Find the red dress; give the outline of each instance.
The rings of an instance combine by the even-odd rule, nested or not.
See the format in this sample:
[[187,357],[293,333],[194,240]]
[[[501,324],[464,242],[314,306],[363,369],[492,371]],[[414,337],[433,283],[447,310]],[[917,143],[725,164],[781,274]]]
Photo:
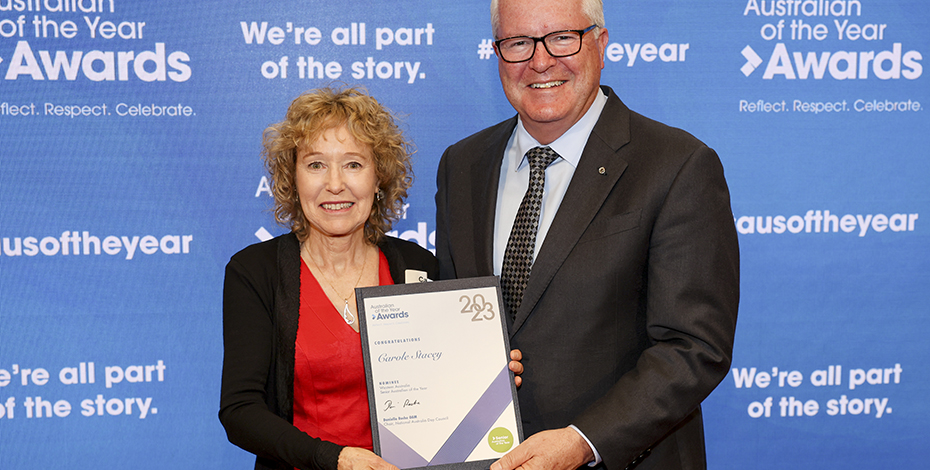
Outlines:
[[[344,446],[361,447],[372,450],[372,440],[367,392],[360,337],[344,320],[341,314],[330,301],[306,264],[301,262],[300,284],[301,288],[298,327],[295,352],[295,365],[293,423],[296,427],[309,435]],[[379,285],[393,284],[387,261],[383,254],[379,254]]]

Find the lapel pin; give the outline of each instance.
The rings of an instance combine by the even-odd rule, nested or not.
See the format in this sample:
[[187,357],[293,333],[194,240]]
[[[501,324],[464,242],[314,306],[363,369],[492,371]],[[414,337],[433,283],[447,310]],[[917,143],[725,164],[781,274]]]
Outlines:
[[598,170],[599,174],[604,175],[606,174],[606,168],[602,166]]

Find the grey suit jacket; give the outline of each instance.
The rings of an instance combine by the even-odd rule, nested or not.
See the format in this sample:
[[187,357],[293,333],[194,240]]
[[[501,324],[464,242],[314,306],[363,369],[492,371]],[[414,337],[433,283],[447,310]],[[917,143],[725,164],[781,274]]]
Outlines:
[[[705,469],[706,465],[700,403],[726,375],[730,364],[739,297],[739,258],[737,238],[722,167],[716,153],[688,133],[648,119],[629,110],[609,88],[602,87],[609,99],[588,141],[568,189],[537,257],[520,307],[510,325],[511,345],[523,351],[525,369],[519,399],[525,434],[574,424],[593,442],[607,468]],[[499,174],[505,146],[516,124],[516,117],[477,133],[449,147],[440,161],[437,179],[437,251],[443,279],[492,275],[493,230]]]

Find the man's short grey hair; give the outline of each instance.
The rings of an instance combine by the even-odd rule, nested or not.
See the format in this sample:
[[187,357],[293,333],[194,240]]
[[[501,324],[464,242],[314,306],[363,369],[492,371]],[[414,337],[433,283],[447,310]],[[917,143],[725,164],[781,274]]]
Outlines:
[[[602,0],[582,0],[582,12],[589,20],[591,24],[597,25],[599,28],[603,28],[605,23]],[[499,7],[499,0],[491,0],[490,8],[492,32],[497,40],[499,39],[498,34],[500,20]],[[599,35],[600,30],[595,30],[595,36]]]

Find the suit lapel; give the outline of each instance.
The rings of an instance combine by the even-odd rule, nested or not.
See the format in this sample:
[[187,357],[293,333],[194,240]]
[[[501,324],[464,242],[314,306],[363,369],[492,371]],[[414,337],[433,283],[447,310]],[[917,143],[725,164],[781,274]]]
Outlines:
[[475,250],[474,263],[473,269],[465,272],[474,272],[476,276],[493,276],[493,257],[494,225],[501,166],[506,145],[516,125],[516,116],[508,121],[504,121],[488,139],[486,148],[479,149],[476,153],[476,157],[470,170],[472,211],[472,226],[474,237],[471,243]]
[[617,156],[617,152],[630,140],[629,121],[629,110],[613,93],[609,88],[604,87],[608,101],[589,138],[565,195],[534,263],[523,299],[514,319],[511,336],[517,332],[534,308],[551,281],[597,213],[602,205],[617,183],[628,163]]

